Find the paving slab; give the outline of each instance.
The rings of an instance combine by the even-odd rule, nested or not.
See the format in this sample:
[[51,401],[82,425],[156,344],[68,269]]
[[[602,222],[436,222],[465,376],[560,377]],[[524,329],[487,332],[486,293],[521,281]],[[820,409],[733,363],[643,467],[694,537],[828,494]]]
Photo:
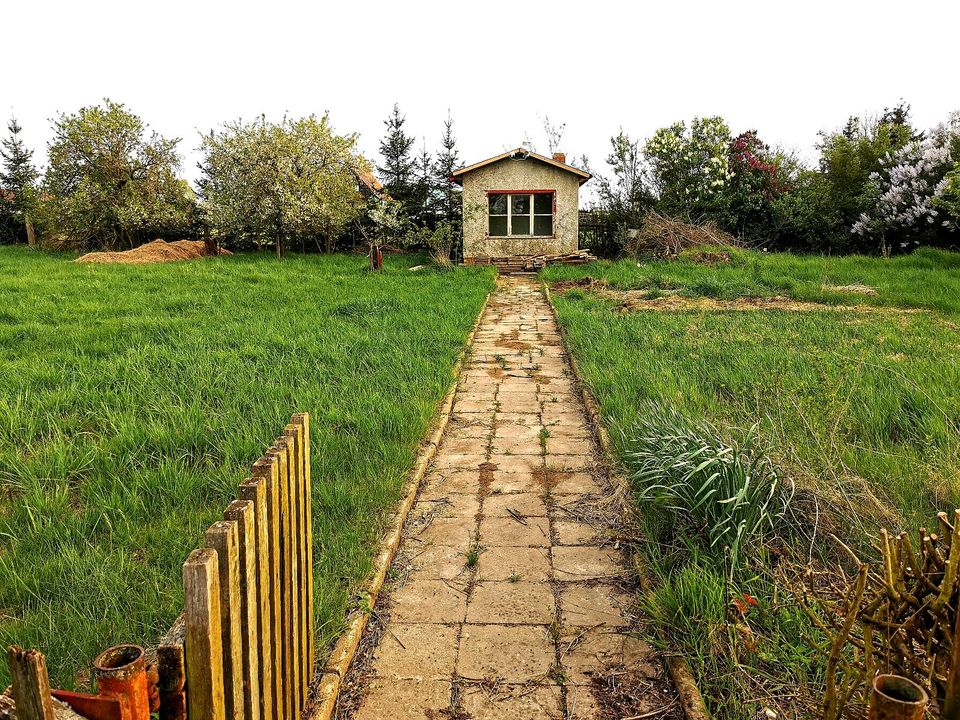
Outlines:
[[457,669],[459,675],[470,680],[500,680],[507,683],[521,683],[545,680],[555,662],[555,644],[547,628],[538,626],[464,625],[462,629]]
[[548,582],[523,580],[515,582],[507,581],[480,582],[474,587],[468,608],[466,621],[469,623],[510,624],[533,624],[550,625],[555,619],[556,612],[552,588]]

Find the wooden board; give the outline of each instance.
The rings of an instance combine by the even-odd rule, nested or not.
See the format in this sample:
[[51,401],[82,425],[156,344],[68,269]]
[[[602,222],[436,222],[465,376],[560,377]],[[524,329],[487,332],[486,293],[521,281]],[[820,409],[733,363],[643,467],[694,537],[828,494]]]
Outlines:
[[267,503],[267,539],[269,554],[269,586],[267,595],[270,603],[269,611],[271,624],[271,654],[272,660],[274,717],[284,720],[290,716],[285,702],[283,656],[284,658],[282,600],[282,576],[280,501],[279,460],[277,455],[269,453],[253,464],[253,476],[263,478],[267,483],[266,491]]
[[254,502],[245,500],[234,500],[224,512],[225,520],[236,522],[237,532],[240,603],[241,638],[242,648],[242,675],[244,702],[244,719],[249,720],[260,720],[261,714],[259,657],[261,649],[258,632],[260,602],[257,581],[258,565]]
[[239,568],[238,526],[235,521],[220,521],[212,525],[205,534],[205,546],[216,551],[218,559],[221,623],[221,640],[223,656],[223,678],[225,713],[226,720],[244,720],[243,647],[241,636],[241,598]]
[[258,607],[257,612],[258,635],[260,642],[260,650],[259,655],[261,716],[262,720],[280,720],[274,709],[274,695],[276,691],[273,678],[274,660],[272,653],[273,633],[271,603],[269,529],[268,482],[266,478],[259,477],[246,479],[240,486],[239,491],[240,498],[254,503],[254,512],[256,540]]
[[189,717],[207,720],[225,720],[224,703],[222,639],[220,616],[220,588],[217,552],[211,549],[194,550],[183,565],[186,666],[187,676]]

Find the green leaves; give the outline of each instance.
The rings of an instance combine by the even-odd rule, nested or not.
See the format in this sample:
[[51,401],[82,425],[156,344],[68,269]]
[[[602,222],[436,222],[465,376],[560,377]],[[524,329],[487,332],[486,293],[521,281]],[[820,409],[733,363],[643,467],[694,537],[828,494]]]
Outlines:
[[50,145],[41,216],[48,233],[59,236],[70,245],[78,247],[96,245],[111,248],[132,247],[153,236],[187,230],[194,200],[186,183],[179,179],[180,159],[176,150],[179,139],[166,139],[149,130],[139,117],[131,113],[121,104],[105,99],[103,105],[82,108],[73,115],[62,114],[53,124],[54,138]]
[[334,236],[363,212],[364,204],[358,191],[354,172],[361,160],[354,153],[355,135],[341,136],[334,133],[326,116],[318,119],[313,115],[298,119],[285,118],[278,124],[269,122],[263,117],[251,123],[237,122],[225,124],[222,130],[203,136],[202,149],[206,155],[201,165],[203,176],[199,182],[207,219],[214,231],[223,237],[260,246],[289,239],[313,239]]
[[704,420],[697,421],[685,418],[675,410],[650,401],[640,408],[627,458],[633,470],[632,477],[639,501],[660,504],[680,514],[705,534],[709,547],[717,551],[728,549],[734,566],[748,541],[758,541],[767,533],[773,531],[787,509],[792,493],[779,469],[763,452],[758,441],[756,426],[736,433],[736,438],[726,439],[717,428]]

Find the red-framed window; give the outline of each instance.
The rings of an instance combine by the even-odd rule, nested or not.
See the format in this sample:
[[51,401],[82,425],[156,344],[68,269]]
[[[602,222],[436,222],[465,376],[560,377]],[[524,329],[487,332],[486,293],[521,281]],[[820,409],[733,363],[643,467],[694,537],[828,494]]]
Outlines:
[[555,190],[500,190],[488,192],[488,234],[492,237],[551,237],[554,233],[554,221],[556,197]]

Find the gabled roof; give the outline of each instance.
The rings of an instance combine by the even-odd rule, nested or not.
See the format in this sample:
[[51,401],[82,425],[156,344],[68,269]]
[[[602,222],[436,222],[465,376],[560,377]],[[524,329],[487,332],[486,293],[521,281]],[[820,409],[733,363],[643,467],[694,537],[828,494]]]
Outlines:
[[578,176],[581,185],[592,177],[590,173],[570,165],[530,151],[523,148],[517,148],[471,165],[454,170],[450,180],[462,185],[462,176],[488,165],[508,159],[533,159]]
[[353,172],[359,184],[367,190],[372,195],[380,200],[389,199],[388,195],[381,184],[374,175],[368,163],[365,159],[359,158],[352,168]]

